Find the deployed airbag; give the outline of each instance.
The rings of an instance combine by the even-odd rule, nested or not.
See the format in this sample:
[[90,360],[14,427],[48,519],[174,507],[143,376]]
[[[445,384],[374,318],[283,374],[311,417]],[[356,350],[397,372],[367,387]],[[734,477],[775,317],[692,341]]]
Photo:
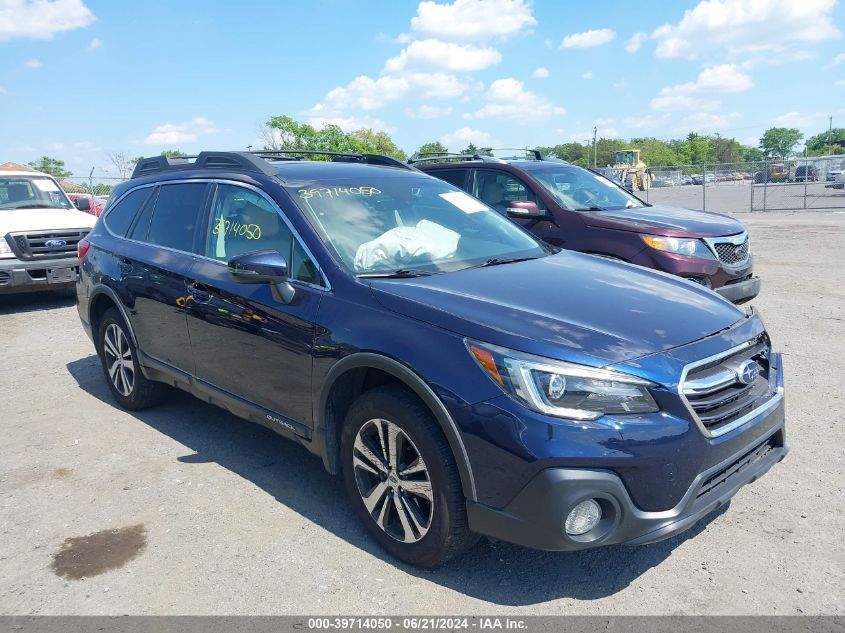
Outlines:
[[398,268],[420,260],[438,260],[455,255],[460,235],[450,229],[428,220],[422,220],[415,226],[405,226],[391,229],[371,241],[361,244],[357,250],[354,260],[355,270],[391,269]]

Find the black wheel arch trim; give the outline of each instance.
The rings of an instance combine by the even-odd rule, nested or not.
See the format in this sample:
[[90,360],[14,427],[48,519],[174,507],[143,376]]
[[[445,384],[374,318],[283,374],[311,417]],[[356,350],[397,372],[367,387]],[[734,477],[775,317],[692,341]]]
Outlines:
[[110,287],[104,284],[100,283],[93,288],[88,298],[87,313],[89,322],[93,327],[92,308],[100,295],[106,295],[117,307],[129,331],[129,334],[135,347],[138,348],[138,342],[131,322],[128,315],[126,308],[117,293]]
[[443,403],[428,384],[414,371],[400,362],[387,356],[369,352],[358,352],[345,357],[332,366],[325,378],[320,396],[314,438],[319,443],[324,464],[329,472],[334,472],[335,468],[330,453],[339,449],[331,438],[336,436],[335,429],[327,429],[327,415],[328,398],[337,379],[349,370],[360,368],[369,368],[381,370],[393,376],[412,390],[430,409],[448,442],[457,465],[464,495],[471,501],[475,501],[477,497],[474,479],[468,455],[458,427]]

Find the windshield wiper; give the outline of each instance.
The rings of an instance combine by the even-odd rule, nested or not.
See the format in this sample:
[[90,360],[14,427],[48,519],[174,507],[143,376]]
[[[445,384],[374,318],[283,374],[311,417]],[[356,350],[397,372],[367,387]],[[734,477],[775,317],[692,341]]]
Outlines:
[[480,264],[468,267],[471,268],[476,268],[493,266],[537,259],[537,256],[528,256],[526,257],[515,257],[511,258],[503,257],[497,257],[491,258]]
[[435,272],[426,270],[416,269],[403,269],[405,268],[392,271],[379,272],[361,273],[355,276],[359,278],[410,278],[424,276],[429,276],[435,274]]
[[5,207],[8,209],[24,209],[45,208],[49,208],[68,209],[68,207],[59,206],[55,205],[39,204],[27,204],[25,205],[21,205],[14,207]]
[[607,208],[603,207],[595,206],[589,206],[591,207],[577,208],[573,209],[576,211],[600,211],[607,210]]

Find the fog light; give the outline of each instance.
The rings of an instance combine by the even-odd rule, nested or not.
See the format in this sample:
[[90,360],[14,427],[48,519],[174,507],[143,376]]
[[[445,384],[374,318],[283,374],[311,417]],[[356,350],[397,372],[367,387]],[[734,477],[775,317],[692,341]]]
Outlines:
[[595,499],[590,499],[582,502],[575,506],[569,513],[565,522],[565,530],[568,535],[575,536],[582,535],[590,531],[597,525],[601,518],[602,512],[600,505]]

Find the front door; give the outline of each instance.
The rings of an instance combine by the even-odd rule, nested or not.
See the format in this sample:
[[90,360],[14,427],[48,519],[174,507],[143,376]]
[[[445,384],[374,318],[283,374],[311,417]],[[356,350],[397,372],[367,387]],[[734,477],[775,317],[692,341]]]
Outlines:
[[[188,326],[196,363],[196,375],[202,381],[307,427],[312,426],[311,393],[312,354],[315,330],[314,322],[322,295],[321,276],[275,203],[256,189],[238,185],[216,184],[204,238],[203,254],[192,270],[189,286]],[[236,282],[229,273],[227,263],[232,257],[252,251],[274,249],[286,259],[292,284],[297,291],[289,305],[275,300],[270,285],[250,285]]]

